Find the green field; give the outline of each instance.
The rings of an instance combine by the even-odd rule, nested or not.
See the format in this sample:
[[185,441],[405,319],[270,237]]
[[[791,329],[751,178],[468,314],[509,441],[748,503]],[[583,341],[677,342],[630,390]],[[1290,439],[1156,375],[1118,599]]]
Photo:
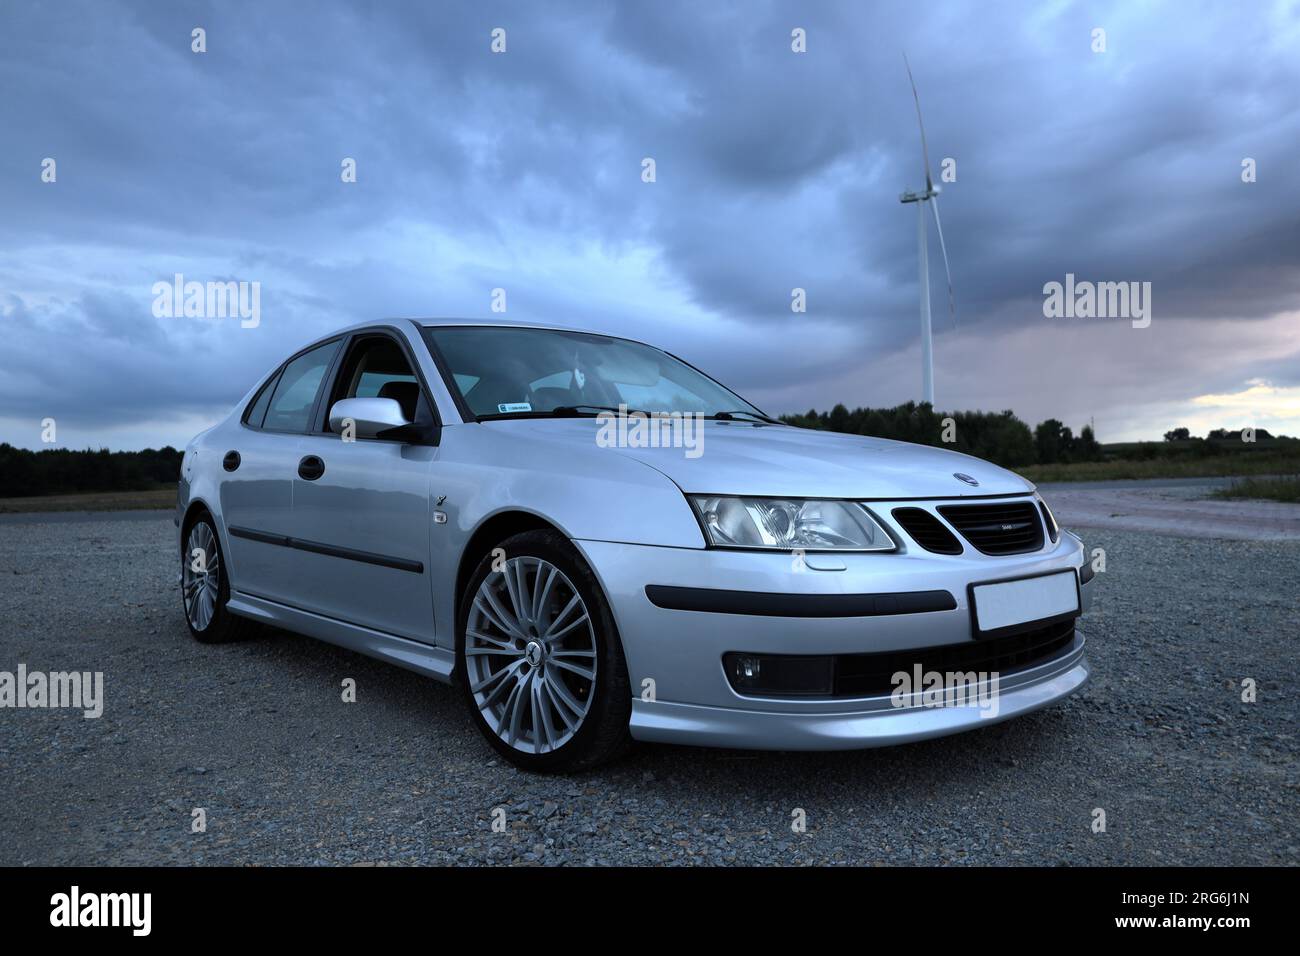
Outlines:
[[[1300,481],[1300,453],[1263,449],[1256,451],[1200,457],[1191,455],[1131,460],[1114,459],[1095,462],[1021,466],[1013,470],[1035,483],[1135,479],[1209,477],[1236,477],[1244,480],[1218,494],[1223,498],[1259,498],[1295,502]],[[60,511],[103,511],[169,509],[175,506],[176,486],[172,484],[144,491],[107,492],[0,498],[0,514]]]
[[1035,482],[1053,482],[1138,479],[1206,477],[1241,477],[1300,473],[1300,454],[1262,451],[1258,452],[1201,457],[1186,456],[1128,460],[1118,459],[1088,462],[1024,466],[1012,469]]
[[69,511],[105,511],[171,509],[176,503],[176,485],[171,485],[143,491],[80,493],[57,495],[0,498],[0,513],[19,513]]
[[1231,487],[1217,490],[1213,497],[1228,499],[1248,498],[1265,499],[1289,503],[1300,503],[1300,475],[1266,478],[1248,477],[1234,483]]

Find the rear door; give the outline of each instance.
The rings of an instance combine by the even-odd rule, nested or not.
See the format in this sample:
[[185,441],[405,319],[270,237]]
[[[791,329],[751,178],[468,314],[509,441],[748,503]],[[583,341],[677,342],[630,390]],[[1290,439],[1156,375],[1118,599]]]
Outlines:
[[232,589],[283,603],[292,603],[296,570],[293,550],[287,545],[292,519],[292,496],[302,440],[318,403],[326,374],[342,342],[338,338],[307,350],[285,363],[250,404],[224,455],[221,505],[228,545]]
[[403,340],[391,332],[377,330],[353,334],[310,432],[300,443],[302,459],[310,465],[294,479],[292,525],[299,571],[296,586],[301,605],[321,614],[424,643],[434,643],[434,629],[430,559],[431,523],[430,487],[438,452],[436,445],[362,438],[346,441],[328,428],[328,410],[335,401],[356,397],[391,397],[398,401],[409,420],[434,420],[433,404]]

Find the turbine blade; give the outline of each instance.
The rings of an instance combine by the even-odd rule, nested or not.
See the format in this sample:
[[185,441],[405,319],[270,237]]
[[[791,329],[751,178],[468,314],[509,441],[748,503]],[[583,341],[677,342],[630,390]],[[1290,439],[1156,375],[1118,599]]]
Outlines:
[[923,156],[924,170],[927,194],[932,192],[932,181],[928,156],[928,151],[917,90],[905,51],[903,55],[914,98],[920,133]]
[[937,197],[931,197],[929,201],[933,211],[946,273],[948,288],[948,296],[950,308],[950,315],[954,329],[956,327],[955,314],[955,305],[951,275],[940,219]]

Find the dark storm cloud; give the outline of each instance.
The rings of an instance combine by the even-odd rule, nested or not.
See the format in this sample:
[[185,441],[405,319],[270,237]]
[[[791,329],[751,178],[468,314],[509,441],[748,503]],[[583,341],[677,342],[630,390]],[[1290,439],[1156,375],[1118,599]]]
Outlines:
[[[1176,401],[1263,375],[1294,383],[1293,339],[1222,365],[1223,322],[1255,323],[1300,306],[1300,177],[1296,176],[1300,26],[1286,7],[1100,4],[938,5],[918,19],[915,4],[297,4],[9,3],[0,10],[0,209],[0,314],[6,346],[0,370],[0,419],[57,413],[103,429],[219,411],[280,356],[321,331],[382,314],[486,314],[490,289],[508,288],[511,317],[638,333],[702,364],[779,411],[840,400],[891,403],[915,396],[916,214],[897,195],[922,183],[919,140],[901,52],[906,47],[920,88],[935,176],[945,156],[957,160],[957,182],[944,185],[942,213],[959,309],[958,331],[950,329],[933,228],[931,254],[941,405],[1041,406],[1059,415],[1092,413],[1143,375],[1115,336],[1068,334],[1042,317],[1042,284],[1065,277],[1152,282],[1157,319],[1148,336],[1178,336],[1180,362],[1142,402]],[[996,396],[967,372],[988,342],[1030,329],[1029,362],[1070,340],[1091,387],[1060,410],[1041,400],[1042,382],[1006,380]],[[150,286],[173,275],[261,281],[264,323],[257,329],[153,318]],[[358,183],[339,183],[341,158],[357,158]],[[58,159],[58,184],[39,182],[43,157]],[[808,315],[790,313],[793,287],[807,289]],[[492,28],[507,29],[508,53],[489,53]],[[807,30],[808,53],[790,52],[791,28]],[[193,27],[207,29],[208,53],[190,52]],[[1258,161],[1259,182],[1241,183],[1242,158]],[[1089,50],[1091,29],[1107,29],[1107,53]],[[640,182],[642,158],[655,158],[657,183]]]

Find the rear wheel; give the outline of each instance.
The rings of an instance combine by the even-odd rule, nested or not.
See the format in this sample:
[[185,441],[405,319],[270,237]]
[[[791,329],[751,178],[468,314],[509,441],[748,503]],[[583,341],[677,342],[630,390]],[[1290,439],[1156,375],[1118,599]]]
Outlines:
[[530,531],[502,541],[479,563],[462,596],[458,636],[458,659],[466,701],[476,725],[499,754],[522,768],[544,772],[579,770],[614,758],[630,744],[628,728],[631,706],[628,676],[619,638],[607,603],[595,577],[571,544],[555,531]]
[[187,625],[194,639],[206,643],[221,643],[244,638],[253,627],[253,623],[228,612],[229,588],[223,558],[212,518],[205,512],[195,517],[186,527],[183,539],[185,543],[181,555],[181,591]]

